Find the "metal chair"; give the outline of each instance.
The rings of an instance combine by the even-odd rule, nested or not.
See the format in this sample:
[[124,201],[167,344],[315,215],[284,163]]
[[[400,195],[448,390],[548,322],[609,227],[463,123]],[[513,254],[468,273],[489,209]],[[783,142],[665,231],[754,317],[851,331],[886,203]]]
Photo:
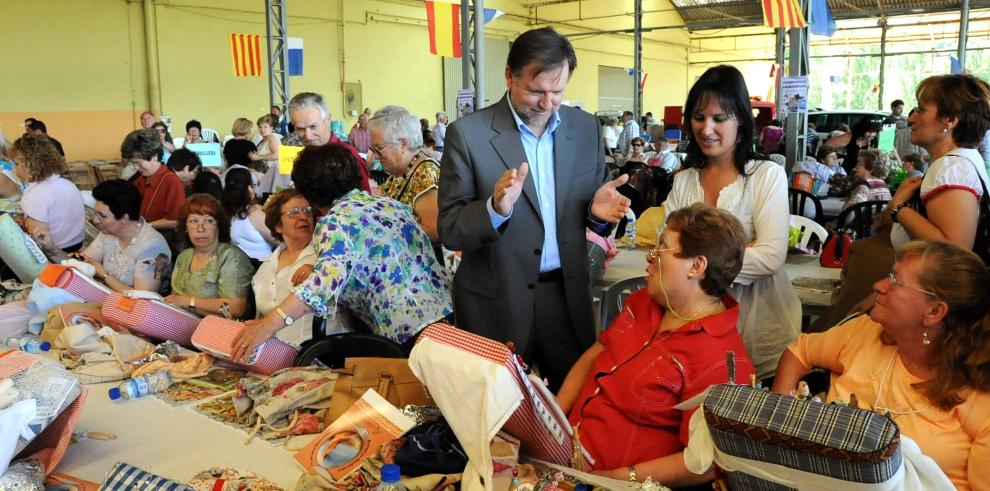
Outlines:
[[343,368],[346,357],[353,357],[407,358],[408,354],[404,348],[393,340],[369,333],[356,332],[352,333],[342,333],[324,337],[309,344],[297,355],[294,366],[309,366],[314,360],[318,360],[329,368]]
[[873,234],[872,228],[876,217],[886,206],[889,201],[879,200],[874,200],[855,204],[841,211],[836,222],[836,227],[846,229],[854,233],[854,240],[864,238],[871,237]]
[[[827,230],[821,225],[804,216],[796,215],[791,215],[791,223],[800,229],[801,235],[798,241],[798,246],[803,249],[809,250],[813,250],[815,254],[820,254],[823,246],[828,236]],[[817,248],[812,248],[810,244],[813,238],[818,240],[816,241]]]
[[[790,215],[796,215],[810,218],[817,223],[822,223],[823,217],[823,208],[820,199],[812,193],[792,187],[788,189],[789,209]],[[814,214],[810,216],[806,213],[806,209],[809,199],[814,207]]]
[[624,279],[610,286],[606,291],[604,295],[603,304],[601,308],[602,313],[601,322],[599,325],[599,331],[606,329],[615,317],[621,312],[625,299],[631,294],[645,286],[645,276],[641,276]]

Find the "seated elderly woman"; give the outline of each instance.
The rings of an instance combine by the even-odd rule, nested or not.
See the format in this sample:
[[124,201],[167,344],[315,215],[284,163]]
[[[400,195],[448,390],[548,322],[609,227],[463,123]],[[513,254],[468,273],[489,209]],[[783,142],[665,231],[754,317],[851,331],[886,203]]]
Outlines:
[[202,169],[202,163],[198,156],[194,153],[187,149],[180,148],[173,152],[167,163],[167,167],[178,177],[184,188],[186,195],[190,195],[194,193],[192,189],[194,180]]
[[914,177],[923,178],[928,168],[929,160],[928,156],[917,153],[909,153],[901,157],[902,168],[903,168],[905,174],[905,178],[910,178]]
[[683,453],[686,446],[691,411],[679,411],[674,406],[698,394],[712,384],[729,382],[726,352],[735,352],[736,383],[745,383],[755,371],[736,326],[739,313],[737,302],[725,292],[742,267],[747,238],[740,223],[731,213],[699,202],[671,213],[655,249],[648,256],[646,287],[626,298],[624,310],[570,371],[557,398],[569,421],[578,430],[582,444],[595,461],[593,472],[617,479],[643,480],[648,476],[667,486],[688,486],[712,480],[712,471],[700,476],[690,473],[685,467]]
[[118,179],[104,182],[96,186],[91,193],[96,201],[93,221],[101,232],[82,252],[84,259],[95,267],[97,279],[103,280],[105,284],[117,292],[131,289],[153,291],[158,291],[171,263],[170,249],[164,237],[140,217],[141,194],[130,182]]
[[11,160],[8,154],[10,143],[3,134],[2,128],[0,128],[0,212],[17,214],[21,212],[20,204],[22,187],[20,178],[16,174],[14,169],[15,165]]
[[437,195],[439,172],[439,162],[423,150],[423,132],[416,117],[404,108],[397,106],[385,106],[376,112],[369,123],[371,150],[377,154],[384,169],[391,177],[382,186],[382,193],[411,207],[416,218],[433,243],[439,246],[439,237],[437,229],[438,206]]
[[35,240],[49,258],[55,258],[63,252],[67,253],[79,251],[83,246],[85,213],[82,196],[75,184],[61,176],[65,169],[65,161],[45,135],[26,134],[12,144],[9,155],[16,165],[14,171],[21,181],[28,184],[21,197],[21,206],[24,216],[22,225],[30,236]]
[[974,253],[947,242],[910,242],[898,251],[892,273],[873,285],[876,295],[875,305],[868,315],[862,315],[822,333],[803,335],[783,353],[772,390],[782,393],[789,393],[812,367],[820,367],[832,371],[828,399],[849,400],[854,393],[861,405],[891,417],[903,434],[913,439],[925,454],[933,459],[958,489],[990,489],[990,475],[986,468],[990,458],[990,300],[986,293],[990,286],[990,271]]
[[202,124],[197,120],[191,120],[186,123],[186,134],[184,138],[184,144],[197,143],[204,143],[205,141],[202,136]]
[[[308,201],[295,189],[288,189],[270,197],[265,206],[264,215],[265,224],[280,243],[276,249],[261,265],[252,280],[258,316],[263,317],[277,308],[289,295],[292,288],[299,285],[309,276],[317,259],[316,252],[312,245],[314,226],[313,210]],[[311,339],[313,315],[309,313],[295,320],[292,325],[278,331],[276,337],[298,349],[305,342]]]
[[891,200],[891,194],[884,179],[889,175],[890,165],[888,156],[883,152],[876,150],[861,150],[858,156],[858,163],[854,170],[855,177],[863,181],[853,189],[851,194],[844,203],[842,209],[845,209],[855,204],[870,201],[887,201]]
[[207,194],[195,194],[187,198],[180,215],[178,235],[186,238],[191,245],[176,258],[171,280],[172,294],[165,298],[168,303],[201,315],[221,315],[228,318],[241,318],[246,312],[248,291],[254,271],[248,257],[238,248],[230,244],[230,222],[219,201]]
[[373,332],[410,347],[422,328],[452,314],[452,303],[443,269],[434,255],[429,238],[417,223],[409,208],[390,198],[374,196],[360,190],[361,176],[357,161],[347,147],[339,144],[328,144],[323,146],[307,147],[297,157],[292,174],[298,190],[319,215],[314,239],[318,257],[312,274],[288,296],[274,312],[256,321],[251,321],[239,337],[234,360],[242,360],[258,345],[306,313],[313,312],[322,317],[332,316],[336,310],[347,310],[357,319],[368,325]]

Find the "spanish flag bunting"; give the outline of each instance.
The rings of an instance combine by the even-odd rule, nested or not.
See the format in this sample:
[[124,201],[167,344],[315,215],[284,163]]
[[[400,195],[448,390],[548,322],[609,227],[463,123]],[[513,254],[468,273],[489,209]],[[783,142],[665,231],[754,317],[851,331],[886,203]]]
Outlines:
[[229,37],[232,62],[234,76],[240,77],[261,76],[262,72],[261,50],[260,43],[260,35],[240,34],[230,33]]
[[431,1],[427,0],[426,6],[430,48],[430,52],[437,55],[455,58],[461,58],[460,5],[456,4]]
[[761,0],[763,9],[764,25],[769,27],[778,28],[803,28],[807,25],[800,8],[795,2],[795,0]]

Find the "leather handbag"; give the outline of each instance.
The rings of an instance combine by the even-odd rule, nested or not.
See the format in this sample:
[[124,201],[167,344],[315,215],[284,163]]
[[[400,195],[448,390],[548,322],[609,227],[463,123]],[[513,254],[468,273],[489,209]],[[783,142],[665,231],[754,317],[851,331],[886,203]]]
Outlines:
[[822,267],[831,268],[842,268],[849,256],[851,247],[853,242],[851,234],[847,230],[841,229],[829,236],[824,245],[820,257],[820,263]]
[[338,375],[325,420],[328,426],[338,418],[369,389],[373,389],[390,403],[400,408],[406,405],[433,406],[434,404],[423,385],[409,368],[408,359],[367,357],[346,358],[344,368],[334,370]]

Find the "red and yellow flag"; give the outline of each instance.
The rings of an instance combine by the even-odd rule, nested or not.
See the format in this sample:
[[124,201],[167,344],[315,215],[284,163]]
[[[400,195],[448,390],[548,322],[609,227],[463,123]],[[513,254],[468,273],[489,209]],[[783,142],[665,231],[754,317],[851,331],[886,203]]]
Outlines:
[[455,58],[461,58],[460,5],[427,0],[426,6],[430,48],[430,52],[437,55]]
[[260,35],[240,34],[231,33],[229,36],[230,46],[234,76],[240,77],[261,76],[262,72],[261,50],[260,43]]
[[762,4],[764,21],[765,26],[776,28],[805,28],[806,22],[798,4],[793,0],[762,0]]

